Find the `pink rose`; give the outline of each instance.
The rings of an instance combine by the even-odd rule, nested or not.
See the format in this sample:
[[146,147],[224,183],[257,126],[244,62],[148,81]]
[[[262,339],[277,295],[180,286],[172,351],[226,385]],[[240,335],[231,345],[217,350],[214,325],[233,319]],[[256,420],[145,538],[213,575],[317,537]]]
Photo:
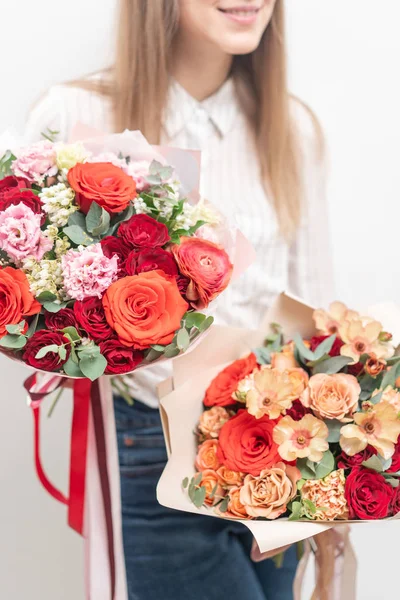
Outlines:
[[35,213],[23,203],[19,204],[9,206],[5,211],[0,213],[0,247],[16,265],[20,265],[23,260],[27,258],[33,258],[37,260],[41,260],[44,254],[52,249],[53,245],[53,241],[42,232],[40,227],[41,221],[41,215]]
[[98,243],[81,250],[70,249],[62,258],[62,264],[64,283],[65,289],[70,297],[79,300],[96,296],[100,299],[104,293],[118,277],[118,258],[116,254],[109,258],[104,256],[101,245],[102,244]]
[[21,150],[18,154],[17,158],[12,165],[12,170],[16,176],[25,178],[32,183],[42,185],[47,177],[52,177],[56,175],[58,171],[56,163],[56,153],[54,145],[49,141],[45,140]]

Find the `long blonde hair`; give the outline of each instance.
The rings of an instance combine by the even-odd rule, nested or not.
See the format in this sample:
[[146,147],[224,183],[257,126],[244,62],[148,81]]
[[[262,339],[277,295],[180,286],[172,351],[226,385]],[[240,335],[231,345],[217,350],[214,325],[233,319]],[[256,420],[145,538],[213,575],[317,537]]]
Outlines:
[[[284,0],[277,0],[271,21],[263,36],[260,45],[252,54],[234,57],[232,72],[236,82],[243,109],[248,118],[252,128],[260,164],[261,176],[276,213],[281,231],[287,238],[294,233],[299,223],[302,211],[303,189],[301,161],[301,144],[291,112],[292,99],[288,94],[284,21]],[[120,0],[120,10],[115,67],[110,71],[110,78],[104,83],[102,92],[112,96],[115,126],[117,132],[126,128],[141,130],[151,143],[159,143],[162,129],[162,120],[168,92],[170,51],[179,20],[178,0]]]

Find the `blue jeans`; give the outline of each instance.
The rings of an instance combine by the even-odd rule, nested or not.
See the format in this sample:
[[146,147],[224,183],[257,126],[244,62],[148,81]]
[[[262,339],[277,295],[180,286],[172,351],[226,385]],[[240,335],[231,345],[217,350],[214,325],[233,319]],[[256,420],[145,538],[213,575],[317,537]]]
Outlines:
[[129,596],[129,600],[219,600],[223,597],[232,600],[291,600],[293,581],[297,565],[296,550],[294,546],[286,553],[282,569],[277,569],[271,559],[255,564],[250,558],[252,536],[248,529],[242,524],[164,508],[158,504],[156,497],[156,486],[166,462],[167,458],[158,410],[151,409],[136,401],[132,408],[122,398],[115,398],[115,407],[121,479],[123,537]]

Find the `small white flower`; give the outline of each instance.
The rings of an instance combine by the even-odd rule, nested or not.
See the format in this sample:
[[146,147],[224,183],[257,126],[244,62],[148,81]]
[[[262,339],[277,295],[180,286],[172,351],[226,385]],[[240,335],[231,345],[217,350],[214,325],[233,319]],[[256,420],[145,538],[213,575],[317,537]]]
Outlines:
[[42,192],[39,195],[43,206],[43,210],[47,213],[50,221],[58,227],[62,227],[67,225],[70,215],[77,211],[79,207],[74,204],[75,192],[63,183],[60,183],[48,188],[43,188]]

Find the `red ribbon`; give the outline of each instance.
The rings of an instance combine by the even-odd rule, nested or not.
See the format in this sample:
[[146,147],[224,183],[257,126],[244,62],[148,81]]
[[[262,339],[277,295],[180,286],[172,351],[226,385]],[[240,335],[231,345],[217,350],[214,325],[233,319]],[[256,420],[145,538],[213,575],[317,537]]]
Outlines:
[[97,455],[107,534],[111,585],[110,595],[111,600],[115,599],[116,575],[110,482],[108,471],[106,441],[99,385],[97,381],[93,383],[87,379],[74,380],[74,384],[73,405],[74,403],[71,433],[70,462],[69,494],[68,498],[50,482],[43,468],[40,453],[40,410],[42,401],[48,394],[65,385],[67,380],[58,376],[50,377],[37,391],[33,391],[38,383],[36,372],[25,381],[24,386],[29,394],[34,421],[34,455],[36,471],[41,484],[52,497],[68,507],[68,522],[71,528],[83,536],[85,504],[86,471],[88,440],[90,405],[92,409],[93,423],[96,443]]

